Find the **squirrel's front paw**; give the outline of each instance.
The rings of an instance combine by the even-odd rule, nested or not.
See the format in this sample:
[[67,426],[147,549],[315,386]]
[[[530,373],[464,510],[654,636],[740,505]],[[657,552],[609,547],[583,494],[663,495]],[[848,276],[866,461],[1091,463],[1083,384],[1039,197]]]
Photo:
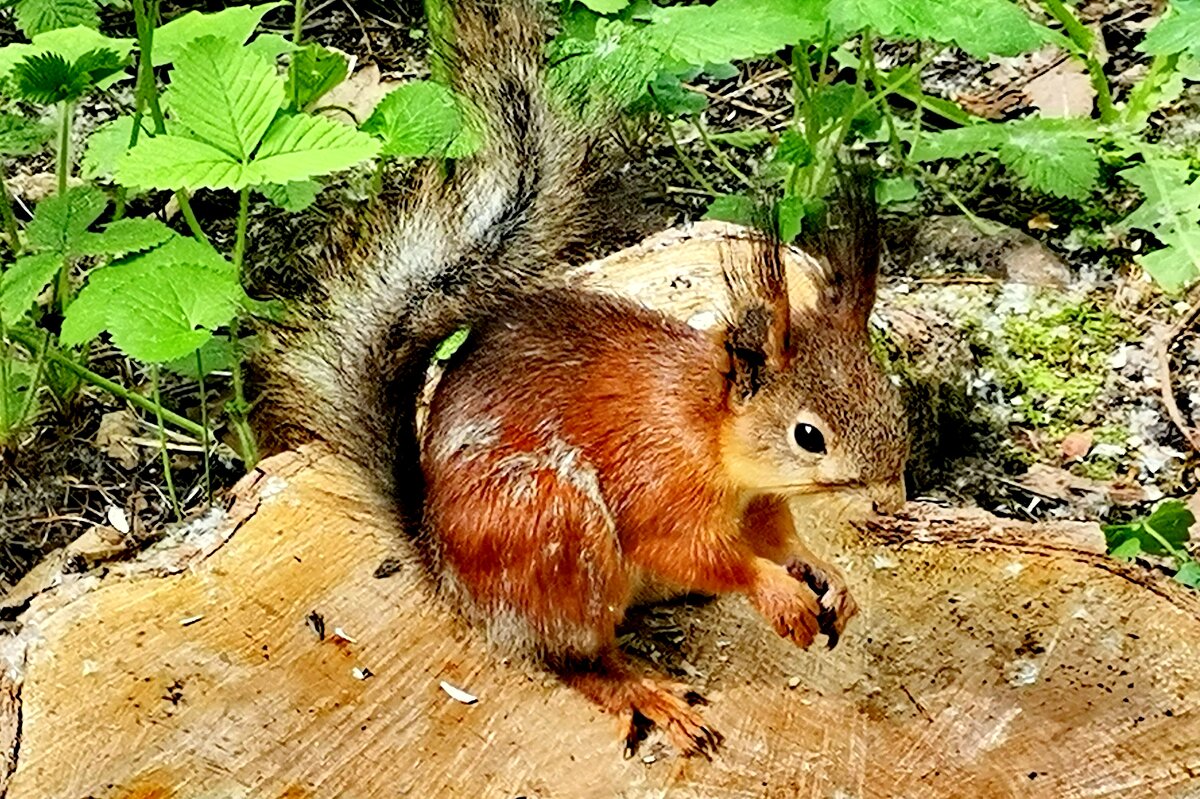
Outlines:
[[820,611],[818,619],[820,632],[827,635],[829,649],[835,648],[849,620],[858,613],[858,605],[850,593],[843,573],[836,567],[826,562],[793,558],[785,564],[787,571],[794,579],[803,583],[819,596]]
[[782,567],[775,564],[761,566],[757,584],[750,598],[758,612],[773,624],[778,634],[799,646],[807,648],[821,630],[820,619],[822,608],[814,591],[805,583],[795,579]]

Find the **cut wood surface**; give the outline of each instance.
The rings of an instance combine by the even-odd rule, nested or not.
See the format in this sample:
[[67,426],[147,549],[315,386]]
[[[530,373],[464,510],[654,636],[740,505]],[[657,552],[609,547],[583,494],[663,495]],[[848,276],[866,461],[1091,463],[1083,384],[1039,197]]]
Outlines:
[[[736,596],[645,609],[632,622],[626,647],[648,666],[689,681],[710,699],[704,714],[726,737],[715,760],[676,758],[653,733],[634,759],[623,759],[615,722],[529,663],[504,661],[434,598],[417,560],[363,473],[334,455],[313,447],[271,458],[241,482],[224,512],[217,512],[103,574],[46,572],[7,599],[13,631],[0,641],[5,666],[0,693],[0,796],[10,799],[397,797],[914,797],[1194,797],[1200,794],[1200,600],[1167,577],[1104,557],[1100,529],[1087,523],[1022,524],[980,512],[913,503],[899,516],[849,528],[843,520],[858,509],[850,500],[796,506],[803,532],[845,568],[862,611],[837,649],[801,651],[780,639]],[[722,235],[688,235],[648,256],[648,303],[672,305],[664,270],[710,261]],[[479,698],[467,705],[442,687],[442,682]]]

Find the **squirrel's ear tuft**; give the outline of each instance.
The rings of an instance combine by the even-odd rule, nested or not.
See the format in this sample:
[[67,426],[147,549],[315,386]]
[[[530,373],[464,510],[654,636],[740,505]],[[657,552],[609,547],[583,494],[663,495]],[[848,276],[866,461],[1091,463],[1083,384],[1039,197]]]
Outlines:
[[819,276],[821,308],[842,324],[865,328],[875,300],[880,261],[879,225],[873,175],[870,169],[863,164],[843,166],[835,193],[828,203],[823,222],[815,232],[803,237],[801,246],[820,261],[823,270]]
[[785,370],[793,355],[790,326],[790,313],[782,246],[777,236],[769,233],[756,233],[750,241],[749,253],[725,254],[723,269],[730,302],[730,314],[725,331],[725,346],[731,365],[730,379],[738,395],[744,399],[755,394],[771,373]]

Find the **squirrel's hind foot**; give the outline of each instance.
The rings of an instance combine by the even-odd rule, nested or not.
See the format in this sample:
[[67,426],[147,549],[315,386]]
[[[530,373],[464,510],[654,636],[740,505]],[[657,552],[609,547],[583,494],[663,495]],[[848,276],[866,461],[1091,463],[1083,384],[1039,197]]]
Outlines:
[[607,656],[595,665],[559,672],[565,682],[578,690],[607,712],[617,716],[620,721],[626,757],[632,757],[650,725],[662,730],[679,753],[685,756],[698,755],[711,759],[724,737],[709,725],[693,706],[705,703],[704,698],[687,685],[659,678],[637,676],[614,656]]

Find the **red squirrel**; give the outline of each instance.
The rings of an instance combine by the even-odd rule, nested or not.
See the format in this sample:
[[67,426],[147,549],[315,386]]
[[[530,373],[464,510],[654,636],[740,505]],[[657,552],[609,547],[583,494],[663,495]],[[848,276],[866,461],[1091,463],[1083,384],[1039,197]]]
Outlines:
[[[868,328],[879,263],[874,208],[863,189],[843,191],[819,245],[819,296],[814,307],[790,308],[780,245],[764,240],[753,258],[724,264],[733,312],[717,331],[703,332],[628,300],[585,292],[564,280],[566,256],[596,221],[589,194],[599,173],[596,141],[604,126],[571,111],[547,82],[545,6],[537,0],[456,0],[453,50],[446,57],[459,91],[487,129],[480,152],[453,164],[431,166],[403,203],[370,210],[351,232],[343,231],[319,266],[312,297],[295,308],[290,321],[265,332],[263,432],[284,444],[316,436],[367,465],[396,497],[400,521],[420,543],[443,595],[500,644],[536,654],[567,683],[622,720],[629,744],[639,716],[661,727],[681,752],[709,754],[721,739],[691,704],[687,687],[637,672],[618,649],[615,630],[640,598],[689,592],[742,594],[780,635],[805,648],[822,632],[833,646],[857,608],[839,572],[800,543],[786,500],[791,495],[859,488],[889,507],[902,501],[907,434],[896,390],[871,353]],[[416,430],[416,404],[431,354],[444,337],[464,326],[471,331],[436,388],[423,437]]]

